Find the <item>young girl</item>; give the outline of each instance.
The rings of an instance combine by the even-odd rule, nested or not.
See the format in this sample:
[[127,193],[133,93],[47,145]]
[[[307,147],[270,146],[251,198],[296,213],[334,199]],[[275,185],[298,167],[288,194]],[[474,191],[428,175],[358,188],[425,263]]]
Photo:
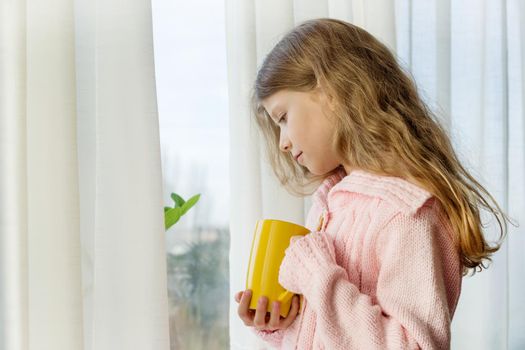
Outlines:
[[[274,346],[287,349],[448,349],[450,345],[450,325],[460,295],[462,276],[486,267],[484,263],[499,247],[506,234],[508,218],[493,198],[460,164],[446,133],[419,97],[414,84],[402,70],[389,50],[365,30],[337,19],[317,19],[304,22],[285,35],[266,57],[256,77],[252,102],[256,119],[265,136],[273,169],[282,184],[295,193],[305,196],[304,188],[322,182],[313,195],[313,203],[305,224],[312,232],[291,242],[280,268],[279,282],[284,288],[304,297],[300,311],[297,295],[286,318],[279,317],[279,303],[274,304],[270,315],[266,316],[267,298],[262,297],[256,311],[249,310],[250,291],[236,293],[239,316],[255,333]],[[501,230],[500,241],[491,247],[483,237],[479,211],[482,206],[495,215]],[[482,194],[487,195],[494,205],[490,205]]]

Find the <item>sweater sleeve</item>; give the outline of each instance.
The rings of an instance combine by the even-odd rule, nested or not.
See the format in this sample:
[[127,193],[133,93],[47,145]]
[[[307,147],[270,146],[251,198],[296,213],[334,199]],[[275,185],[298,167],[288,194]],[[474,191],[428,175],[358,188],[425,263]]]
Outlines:
[[[350,282],[346,270],[337,264],[331,254],[330,240],[325,233],[315,233],[308,238],[296,241],[297,245],[291,246],[281,266],[280,283],[286,288],[294,292],[303,294],[317,315],[316,329],[325,348],[336,349],[356,348],[361,349],[449,349],[451,314],[449,310],[447,293],[460,293],[446,284],[444,264],[456,257],[452,247],[438,243],[439,235],[446,234],[431,207],[424,207],[415,214],[396,213],[377,234],[376,246],[378,270],[377,290],[375,300],[360,291],[358,287]],[[448,251],[440,247],[449,247]]]

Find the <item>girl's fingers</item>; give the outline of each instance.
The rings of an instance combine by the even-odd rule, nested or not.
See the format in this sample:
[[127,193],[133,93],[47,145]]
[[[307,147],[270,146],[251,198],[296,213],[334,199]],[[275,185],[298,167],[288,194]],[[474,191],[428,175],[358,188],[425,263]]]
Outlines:
[[251,298],[251,291],[247,290],[247,291],[243,293],[239,303],[238,312],[239,317],[241,318],[246,326],[251,326],[253,325],[250,314],[249,313],[249,306]]
[[265,329],[266,327],[266,319],[265,321],[266,315],[267,305],[268,301],[266,297],[262,296],[258,299],[258,303],[256,309],[255,318],[254,316],[253,322],[254,326],[259,330]]
[[280,328],[286,328],[293,322],[297,315],[299,308],[299,296],[295,294],[292,300],[292,304],[289,312],[287,316],[282,322],[280,325]]
[[299,301],[299,295],[294,295],[292,301],[290,310],[286,318],[281,319],[280,314],[280,310],[281,304],[276,300],[272,305],[272,310],[270,314],[267,313],[268,298],[264,296],[260,297],[257,306],[254,317],[254,311],[249,309],[251,298],[251,291],[248,290],[235,293],[235,299],[239,304],[237,313],[246,326],[253,326],[259,330],[267,329],[274,330],[287,328],[295,319],[298,313],[300,304]]
[[274,301],[272,305],[272,309],[270,319],[268,324],[268,328],[272,330],[274,330],[280,328],[280,304],[278,301]]

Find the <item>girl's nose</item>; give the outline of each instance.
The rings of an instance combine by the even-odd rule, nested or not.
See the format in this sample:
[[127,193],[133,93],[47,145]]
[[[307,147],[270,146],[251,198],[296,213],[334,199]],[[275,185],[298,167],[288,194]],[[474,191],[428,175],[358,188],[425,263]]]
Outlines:
[[281,151],[285,152],[289,152],[290,148],[290,142],[287,140],[283,141],[285,142],[281,141],[280,143],[280,147]]
[[279,147],[282,152],[289,152],[291,147],[291,144],[289,139],[285,131],[284,133],[282,129],[280,133]]

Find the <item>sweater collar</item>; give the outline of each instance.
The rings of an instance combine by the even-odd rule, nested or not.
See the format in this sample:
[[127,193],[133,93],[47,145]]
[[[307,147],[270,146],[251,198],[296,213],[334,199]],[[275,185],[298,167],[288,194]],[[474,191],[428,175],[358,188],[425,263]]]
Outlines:
[[327,199],[328,195],[332,188],[334,188],[336,184],[338,184],[341,180],[347,176],[344,168],[340,166],[337,171],[326,178],[317,189],[312,196],[313,203],[320,205],[323,207],[327,207]]
[[379,175],[360,169],[353,169],[348,176],[342,167],[325,179],[313,195],[313,201],[328,211],[328,203],[338,203],[333,199],[344,193],[352,192],[380,198],[393,204],[401,210],[408,213],[415,213],[432,195],[430,192],[404,179],[399,177]]

